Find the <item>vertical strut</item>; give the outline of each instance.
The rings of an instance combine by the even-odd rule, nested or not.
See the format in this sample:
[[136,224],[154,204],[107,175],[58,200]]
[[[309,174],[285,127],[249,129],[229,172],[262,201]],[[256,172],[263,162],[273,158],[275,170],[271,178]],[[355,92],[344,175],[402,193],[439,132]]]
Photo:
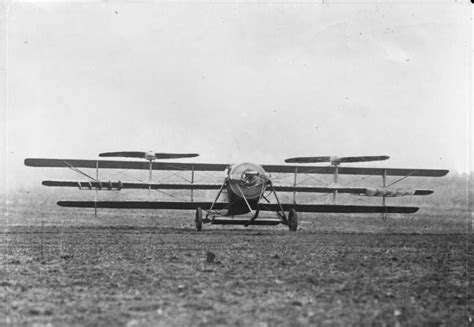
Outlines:
[[[335,167],[333,181],[333,185],[336,186],[338,185],[338,167],[337,165],[333,167]],[[336,189],[333,193],[333,204],[336,204],[337,198],[337,191]]]
[[[382,220],[385,221],[386,221],[387,217],[386,206],[386,197],[387,196],[383,195],[382,202],[383,209],[382,216]],[[382,182],[384,190],[386,188],[387,170],[385,169],[383,169],[382,178]]]
[[[98,192],[98,187],[95,188],[95,193],[94,210],[94,218],[97,218],[97,210]],[[96,164],[96,180],[98,183],[99,179],[99,162],[97,159]]]
[[[191,180],[191,184],[194,184],[194,165],[192,165]],[[193,202],[193,190],[194,192],[193,186],[191,186],[191,202]]]
[[[148,183],[151,183],[152,179],[152,160],[149,160],[149,174]],[[148,190],[148,201],[150,200],[151,186],[152,185],[149,185]]]
[[149,160],[149,181],[151,181],[152,177],[152,160]]
[[[295,167],[294,178],[294,180],[293,187],[296,188],[297,182],[297,177],[298,167]],[[294,188],[293,193],[293,203],[296,204],[296,192]]]

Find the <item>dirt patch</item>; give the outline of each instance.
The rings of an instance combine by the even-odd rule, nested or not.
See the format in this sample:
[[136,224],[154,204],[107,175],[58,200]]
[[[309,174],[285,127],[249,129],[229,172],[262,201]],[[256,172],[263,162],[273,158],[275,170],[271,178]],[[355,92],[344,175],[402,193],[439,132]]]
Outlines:
[[284,228],[211,228],[199,233],[189,228],[114,226],[91,227],[48,226],[11,226],[3,235],[2,249],[4,265],[0,276],[3,320],[11,324],[93,325],[161,326],[204,325],[266,326],[281,325],[403,325],[407,324],[466,325],[474,305],[467,281],[472,280],[472,236],[465,234],[354,233],[321,231],[310,226],[291,234]]

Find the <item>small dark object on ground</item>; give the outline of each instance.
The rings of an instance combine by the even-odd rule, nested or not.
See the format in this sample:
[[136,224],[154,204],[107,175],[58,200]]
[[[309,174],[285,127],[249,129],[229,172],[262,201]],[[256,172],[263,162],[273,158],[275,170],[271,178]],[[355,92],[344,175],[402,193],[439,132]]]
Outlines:
[[209,251],[206,253],[207,259],[207,263],[214,263],[214,261],[216,257],[217,256],[213,253]]

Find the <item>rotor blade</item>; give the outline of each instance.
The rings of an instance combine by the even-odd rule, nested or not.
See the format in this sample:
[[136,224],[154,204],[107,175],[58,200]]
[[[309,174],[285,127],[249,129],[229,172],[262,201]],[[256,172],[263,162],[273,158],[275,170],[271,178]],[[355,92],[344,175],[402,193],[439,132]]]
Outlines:
[[390,157],[386,155],[383,155],[379,156],[361,156],[345,157],[337,158],[337,161],[346,163],[361,162],[380,161],[386,160],[390,158]]
[[146,152],[134,151],[122,151],[118,152],[112,152],[100,153],[99,156],[102,157],[121,157],[140,158],[145,158]]
[[285,159],[285,162],[290,163],[314,163],[325,162],[329,162],[331,161],[331,157],[329,156],[317,156],[315,157],[297,157]]
[[200,156],[196,153],[155,153],[156,158],[159,159],[167,159],[184,158],[188,158]]

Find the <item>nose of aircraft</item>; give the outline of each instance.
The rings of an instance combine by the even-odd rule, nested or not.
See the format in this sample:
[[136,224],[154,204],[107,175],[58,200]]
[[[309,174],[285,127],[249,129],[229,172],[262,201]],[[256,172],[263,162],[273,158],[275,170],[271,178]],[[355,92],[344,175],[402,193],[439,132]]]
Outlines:
[[229,188],[231,192],[235,195],[240,198],[253,199],[260,197],[266,186],[267,177],[263,168],[256,164],[246,162],[237,165],[232,168],[228,176],[229,182]]

